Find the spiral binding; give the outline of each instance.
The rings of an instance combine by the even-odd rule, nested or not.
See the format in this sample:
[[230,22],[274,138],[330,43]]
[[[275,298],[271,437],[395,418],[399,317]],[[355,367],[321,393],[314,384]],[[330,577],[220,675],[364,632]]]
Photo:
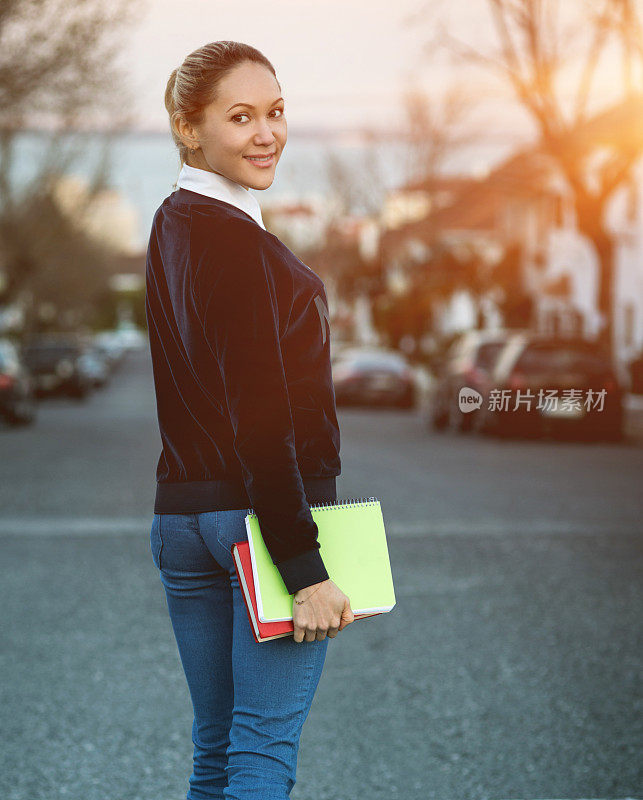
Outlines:
[[[359,505],[376,505],[380,503],[379,497],[363,497],[361,498],[349,498],[342,500],[324,502],[312,504],[309,505],[311,511],[315,509],[331,509],[350,508]],[[257,516],[253,508],[247,509],[247,514]]]

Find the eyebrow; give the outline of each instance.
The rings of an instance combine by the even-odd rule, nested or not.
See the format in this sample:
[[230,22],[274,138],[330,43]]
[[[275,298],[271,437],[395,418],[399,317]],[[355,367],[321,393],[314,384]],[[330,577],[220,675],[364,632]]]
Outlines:
[[[226,110],[229,111],[233,108],[237,106],[245,106],[252,109],[256,108],[251,104],[242,102],[241,102],[242,103],[237,103],[230,107],[230,108]],[[279,97],[270,105],[274,105],[279,101],[283,100],[283,97]]]

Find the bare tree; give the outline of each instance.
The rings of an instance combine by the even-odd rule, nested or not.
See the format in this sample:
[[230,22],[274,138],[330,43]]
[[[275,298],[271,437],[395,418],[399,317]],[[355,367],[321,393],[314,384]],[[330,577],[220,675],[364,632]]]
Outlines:
[[451,84],[441,97],[432,97],[426,90],[419,86],[408,87],[403,96],[403,102],[406,118],[406,134],[407,154],[406,177],[407,181],[422,179],[428,181],[439,176],[443,170],[446,159],[456,151],[473,140],[476,134],[466,121],[474,103],[472,96],[461,84]]
[[341,156],[337,149],[327,147],[324,156],[324,167],[327,181],[335,204],[332,218],[337,219],[354,212],[363,200],[366,194],[365,189],[365,176],[362,165]]
[[[402,134],[404,147],[402,170],[406,181],[429,180],[440,175],[449,156],[481,134],[471,126],[467,118],[474,105],[474,99],[464,87],[454,83],[445,90],[440,98],[432,96],[420,85],[409,84],[401,97],[405,119]],[[378,213],[387,190],[384,161],[391,156],[378,151],[381,134],[374,130],[362,131],[364,147],[360,156],[341,157],[338,152],[329,148],[324,156],[327,179],[337,203],[337,215],[341,216],[354,210],[374,214]]]
[[[457,55],[490,68],[511,86],[516,97],[536,124],[540,139],[539,145],[555,162],[565,177],[574,195],[579,230],[594,244],[600,268],[598,306],[605,322],[600,337],[608,347],[613,348],[613,302],[615,243],[605,221],[606,206],[615,189],[630,178],[632,169],[643,150],[643,100],[640,68],[643,61],[643,42],[641,22],[637,0],[585,0],[580,3],[563,3],[559,0],[487,0],[498,41],[497,52],[481,52],[447,34],[444,42]],[[596,79],[610,47],[620,49],[621,79],[616,81],[612,103],[621,107],[613,110],[615,115],[620,112],[621,128],[605,136],[596,115]],[[571,100],[561,90],[561,76],[570,79],[570,66],[577,67],[577,78]],[[578,12],[570,18],[570,10]]]
[[[87,122],[97,121],[102,128],[120,128],[133,118],[123,103],[125,76],[117,64],[117,56],[123,44],[116,34],[133,19],[137,5],[126,0],[117,0],[108,4],[95,0],[79,0],[71,4],[66,0],[4,0],[0,5],[0,206],[12,200],[12,189],[9,180],[16,134],[27,126],[46,126],[53,132],[64,133]],[[50,148],[42,151],[41,169],[48,172],[59,162],[61,136],[50,136]],[[91,115],[101,111],[103,116],[99,121]],[[40,179],[39,173],[31,183],[36,186]]]
[[386,193],[387,183],[383,163],[386,156],[379,149],[381,143],[387,139],[387,133],[366,127],[360,131],[361,146],[359,151],[353,150],[341,154],[339,150],[329,145],[325,150],[323,167],[331,194],[335,203],[334,215],[337,219],[351,213],[361,213],[373,215],[378,213]]
[[[125,76],[116,59],[122,45],[122,29],[133,21],[139,5],[125,0],[115,0],[109,4],[95,0],[3,0],[0,4],[0,241],[4,271],[3,299],[10,302],[21,289],[33,282],[40,267],[46,268],[33,246],[38,238],[39,218],[31,218],[24,211],[51,197],[53,183],[82,153],[82,142],[69,135],[76,129],[100,127],[105,137],[106,145],[86,196],[87,204],[105,184],[109,157],[107,144],[113,131],[125,126],[132,118]],[[9,177],[16,171],[16,148],[18,136],[28,127],[44,132],[36,162],[29,165],[32,178],[19,184]],[[91,248],[78,247],[77,252],[90,252]],[[49,239],[52,231],[46,230],[42,234]],[[21,224],[29,226],[22,231]]]

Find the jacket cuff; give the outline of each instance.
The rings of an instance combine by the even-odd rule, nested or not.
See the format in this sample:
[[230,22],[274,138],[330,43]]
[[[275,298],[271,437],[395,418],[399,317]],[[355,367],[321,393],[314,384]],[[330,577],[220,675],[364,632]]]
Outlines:
[[320,554],[319,548],[315,548],[275,564],[281,576],[289,594],[293,594],[303,588],[330,579]]

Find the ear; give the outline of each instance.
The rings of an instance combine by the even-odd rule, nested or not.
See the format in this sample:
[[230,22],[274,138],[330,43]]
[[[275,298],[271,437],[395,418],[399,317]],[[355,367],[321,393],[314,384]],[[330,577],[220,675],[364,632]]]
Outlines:
[[199,145],[195,130],[192,124],[180,115],[176,115],[174,124],[175,129],[182,141],[187,147],[191,148]]

